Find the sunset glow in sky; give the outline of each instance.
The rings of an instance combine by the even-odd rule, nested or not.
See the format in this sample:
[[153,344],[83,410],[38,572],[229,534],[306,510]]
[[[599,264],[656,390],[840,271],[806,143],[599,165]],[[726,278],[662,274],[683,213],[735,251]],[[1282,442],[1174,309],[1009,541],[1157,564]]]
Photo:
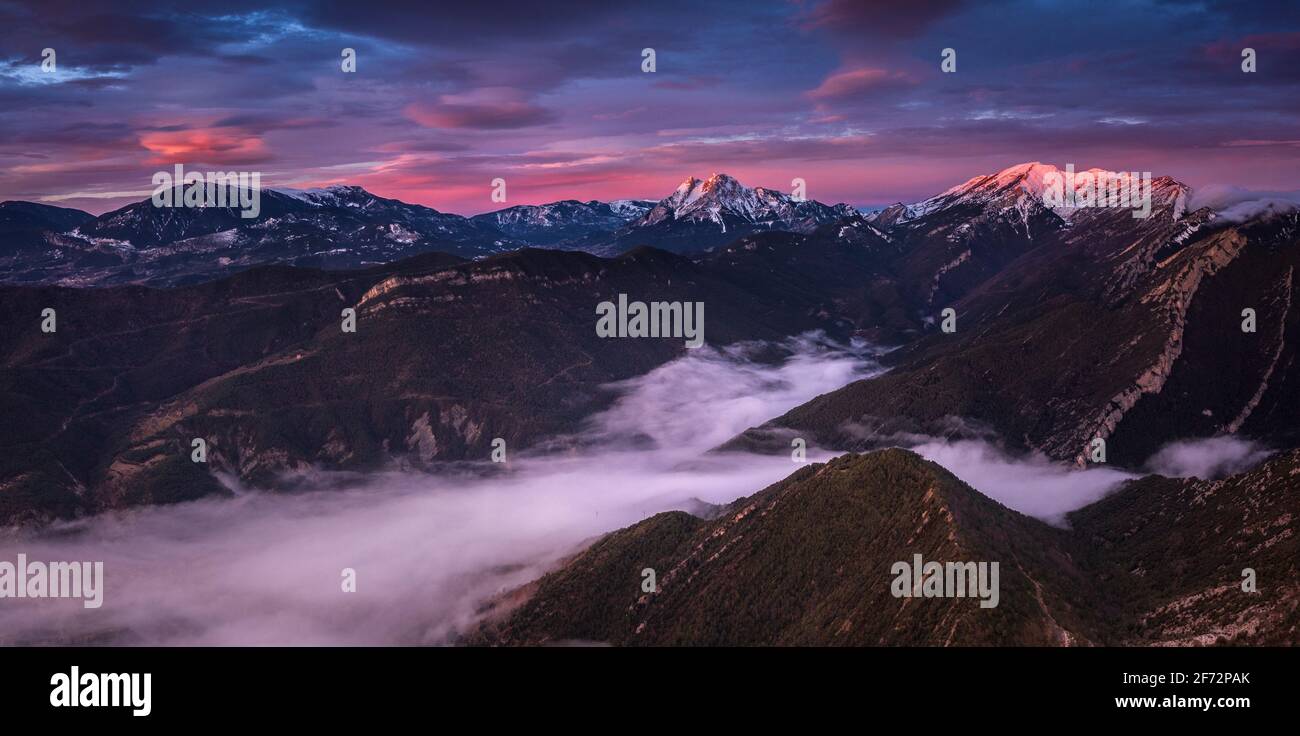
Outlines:
[[[100,213],[149,196],[152,173],[182,162],[186,168],[260,171],[265,188],[360,184],[376,194],[466,215],[493,209],[491,180],[505,177],[511,205],[560,199],[663,198],[686,176],[726,172],[749,184],[789,190],[792,177],[804,178],[812,199],[866,206],[920,200],[970,177],[1025,161],[1165,173],[1193,186],[1228,184],[1263,190],[1300,190],[1300,13],[1295,2],[960,2],[956,0],[677,2],[570,1],[189,3],[64,1],[0,4],[0,198],[41,201]],[[357,73],[342,73],[340,53],[347,46],[357,51]],[[943,48],[957,50],[957,73],[939,71]],[[1258,72],[1241,72],[1241,49],[1256,49]],[[41,51],[56,49],[58,72],[41,72]],[[640,71],[645,47],[656,49],[657,72]]]

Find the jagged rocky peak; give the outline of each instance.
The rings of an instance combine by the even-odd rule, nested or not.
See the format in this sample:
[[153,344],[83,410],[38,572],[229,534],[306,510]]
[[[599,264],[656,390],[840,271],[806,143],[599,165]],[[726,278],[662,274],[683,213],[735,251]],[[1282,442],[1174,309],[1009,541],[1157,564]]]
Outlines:
[[704,180],[691,176],[684,180],[677,188],[664,202],[669,203],[675,208],[680,208],[688,206],[706,197],[721,198],[732,198],[743,197],[749,190],[733,177],[725,174],[713,173],[709,178]]
[[898,202],[865,216],[866,221],[877,227],[887,229],[896,225],[912,219],[915,215],[909,205]]
[[829,206],[813,200],[797,200],[784,191],[761,187],[749,188],[729,174],[714,172],[706,180],[691,176],[682,181],[672,194],[659,202],[636,225],[651,225],[671,220],[708,221],[724,226],[747,223],[806,232],[816,225],[856,213],[849,205]]
[[746,187],[733,177],[724,173],[720,173],[714,172],[708,178],[702,182],[702,187],[705,192],[717,192],[721,194],[735,193],[740,194],[746,191]]
[[684,212],[703,201],[730,207],[739,211],[750,210],[758,199],[756,191],[745,186],[735,178],[724,173],[714,173],[704,180],[691,176],[684,180],[671,195],[660,203]]

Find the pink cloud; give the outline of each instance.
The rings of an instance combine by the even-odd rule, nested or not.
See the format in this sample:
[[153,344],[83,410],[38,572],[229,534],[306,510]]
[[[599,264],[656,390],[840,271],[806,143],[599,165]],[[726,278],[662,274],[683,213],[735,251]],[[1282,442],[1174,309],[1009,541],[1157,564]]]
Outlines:
[[529,101],[515,90],[508,88],[483,88],[467,94],[443,95],[434,103],[413,103],[406,106],[403,112],[409,118],[426,127],[444,129],[475,129],[492,130],[521,128],[539,125],[553,121],[557,117],[553,111]]
[[913,37],[937,21],[959,10],[962,4],[961,0],[910,0],[906,3],[899,3],[894,0],[826,0],[811,9],[802,20],[805,28],[824,29],[840,34],[858,37],[865,35],[888,38]]
[[262,138],[238,130],[221,128],[223,129],[198,129],[174,131],[152,131],[141,134],[139,140],[140,145],[153,154],[146,162],[150,164],[163,164],[197,162],[212,164],[244,164],[265,162],[272,157]]
[[806,93],[810,99],[820,102],[832,102],[854,98],[878,89],[908,84],[912,81],[906,74],[878,68],[858,68],[840,71],[830,75],[816,88]]

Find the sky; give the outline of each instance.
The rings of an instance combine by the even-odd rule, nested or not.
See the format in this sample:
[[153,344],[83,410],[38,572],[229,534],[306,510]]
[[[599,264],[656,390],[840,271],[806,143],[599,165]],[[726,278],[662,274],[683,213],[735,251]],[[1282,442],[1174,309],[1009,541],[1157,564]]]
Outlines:
[[[787,190],[800,177],[810,199],[868,207],[922,200],[967,179],[1025,161],[1166,174],[1195,187],[1228,185],[1263,191],[1300,190],[1300,2],[1169,0],[1082,2],[921,0],[561,1],[408,2],[356,1],[167,3],[114,0],[0,2],[0,199],[37,201],[101,213],[150,196],[154,172],[173,169],[261,172],[263,187],[306,188],[350,183],[384,196],[463,214],[565,199],[664,198],[685,178],[725,171],[748,185]],[[1242,72],[1243,48],[1255,49],[1256,72]],[[506,204],[491,200],[496,178],[506,180]],[[356,72],[342,71],[344,48],[356,51]],[[943,49],[955,51],[956,72],[942,72]],[[43,49],[55,49],[55,71],[42,71]],[[655,71],[642,71],[646,48],[654,50]]]

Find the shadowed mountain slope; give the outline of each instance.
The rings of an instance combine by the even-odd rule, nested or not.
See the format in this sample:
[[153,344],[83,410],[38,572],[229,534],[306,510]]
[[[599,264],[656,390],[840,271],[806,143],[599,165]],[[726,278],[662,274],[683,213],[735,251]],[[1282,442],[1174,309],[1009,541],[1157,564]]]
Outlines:
[[[222,491],[212,473],[225,471],[251,485],[272,486],[286,473],[314,468],[364,470],[395,462],[422,467],[438,462],[487,459],[493,438],[505,438],[511,451],[569,431],[615,396],[602,385],[640,375],[686,352],[684,338],[606,339],[596,335],[596,304],[626,294],[629,301],[704,302],[704,340],[713,346],[753,340],[774,342],[816,328],[845,339],[855,328],[855,313],[835,289],[817,290],[815,270],[796,279],[766,264],[790,252],[776,247],[741,251],[721,260],[699,262],[646,247],[609,260],[583,253],[526,249],[474,262],[434,253],[388,266],[348,272],[262,266],[216,282],[167,290],[131,286],[92,290],[49,287],[0,287],[0,303],[13,318],[0,329],[4,461],[0,465],[0,520],[59,517],[140,503],[180,500]],[[853,252],[828,253],[824,268],[853,268]],[[41,311],[50,306],[59,315],[56,333],[41,332]],[[189,461],[193,438],[207,441],[208,463]],[[356,333],[341,331],[344,308],[356,309]]]
[[[595,641],[624,645],[1055,645],[1247,642],[1281,644],[1300,643],[1300,587],[1296,583],[1300,451],[1283,455],[1252,471],[1218,482],[1150,477],[1129,483],[1119,493],[1070,515],[1073,531],[1052,527],[989,500],[937,465],[904,450],[889,449],[803,467],[784,480],[727,507],[711,521],[672,511],[607,535],[543,578],[501,599],[466,643],[505,645]],[[895,562],[912,562],[917,553],[927,562],[999,562],[997,607],[983,608],[975,597],[896,597],[891,589]],[[1259,593],[1243,592],[1241,568],[1252,567],[1260,577]],[[657,593],[642,591],[642,570],[656,570]]]

